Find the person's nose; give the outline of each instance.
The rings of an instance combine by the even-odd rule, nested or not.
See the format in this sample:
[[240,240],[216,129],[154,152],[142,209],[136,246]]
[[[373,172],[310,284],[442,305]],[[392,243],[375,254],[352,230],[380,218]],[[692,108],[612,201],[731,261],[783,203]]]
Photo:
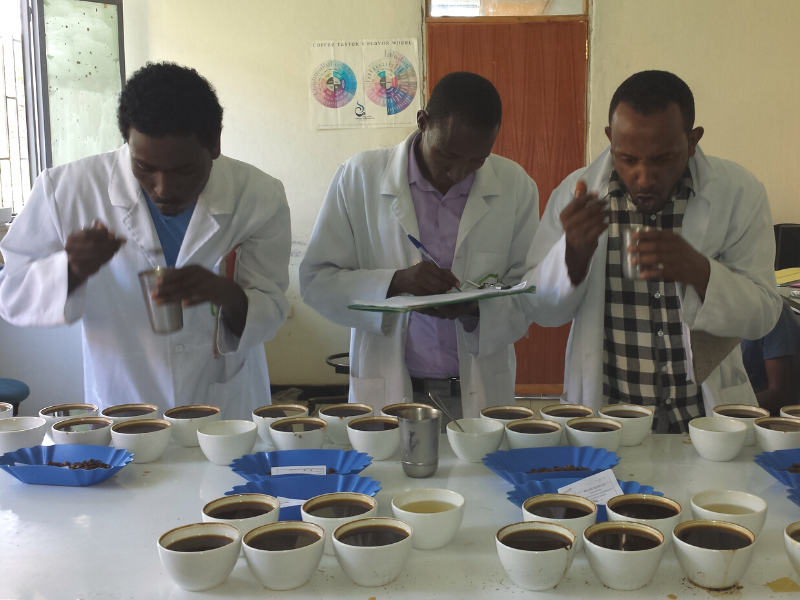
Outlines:
[[653,168],[643,163],[640,163],[637,168],[636,178],[639,189],[644,191],[652,189],[656,181],[654,170]]
[[171,177],[163,173],[157,173],[155,179],[155,183],[154,190],[159,198],[166,200],[170,199],[171,197],[175,195],[175,185]]

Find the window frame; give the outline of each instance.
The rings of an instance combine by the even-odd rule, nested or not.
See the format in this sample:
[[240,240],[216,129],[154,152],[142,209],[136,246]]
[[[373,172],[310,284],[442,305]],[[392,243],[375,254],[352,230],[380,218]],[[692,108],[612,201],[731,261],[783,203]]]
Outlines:
[[536,15],[522,16],[508,15],[488,16],[484,15],[480,16],[439,16],[435,17],[431,16],[431,6],[432,0],[425,0],[425,19],[426,23],[485,23],[489,22],[497,24],[506,23],[541,22],[566,21],[587,21],[589,17],[589,4],[590,0],[583,0],[583,13],[572,15]]

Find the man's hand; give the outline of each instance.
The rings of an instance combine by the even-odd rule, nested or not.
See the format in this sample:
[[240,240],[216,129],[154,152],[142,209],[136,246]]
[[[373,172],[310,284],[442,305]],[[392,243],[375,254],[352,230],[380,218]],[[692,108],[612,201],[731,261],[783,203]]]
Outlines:
[[608,218],[607,202],[597,200],[597,194],[588,194],[585,181],[579,180],[577,184],[574,199],[560,214],[560,218],[566,237],[565,259],[569,276],[573,284],[577,285],[584,279],[593,254],[597,247],[599,237],[608,227],[607,216]]
[[453,320],[467,316],[479,318],[480,314],[478,301],[472,301],[455,304],[441,306],[417,311],[423,314],[437,318]]
[[223,310],[223,319],[230,330],[237,336],[241,336],[245,326],[248,306],[248,299],[242,288],[234,282],[219,276],[197,265],[193,265],[167,272],[158,282],[158,289],[153,294],[156,304],[180,302],[183,308],[205,303],[215,304]]
[[710,274],[710,263],[708,258],[697,251],[679,235],[669,231],[654,231],[634,232],[633,239],[639,243],[629,246],[629,251],[633,254],[632,262],[640,266],[640,279],[674,281],[686,286],[690,284],[704,301]]
[[66,240],[65,248],[68,259],[68,293],[71,293],[91,276],[98,272],[100,268],[110,260],[126,241],[125,238],[115,236],[102,222],[96,221],[91,228],[87,228],[71,233]]
[[417,296],[435,295],[444,293],[453,288],[459,286],[459,280],[448,270],[442,269],[427,261],[423,261],[413,266],[396,272],[390,284],[387,294],[387,298],[406,293]]

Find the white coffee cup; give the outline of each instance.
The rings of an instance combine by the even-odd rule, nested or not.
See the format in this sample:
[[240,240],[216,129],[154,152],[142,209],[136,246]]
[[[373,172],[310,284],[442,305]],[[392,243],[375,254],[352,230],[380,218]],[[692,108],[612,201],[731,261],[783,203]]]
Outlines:
[[601,407],[598,412],[601,416],[620,421],[622,425],[622,437],[620,445],[624,447],[635,446],[641,444],[646,437],[650,434],[654,418],[654,409],[650,407],[632,404],[615,404]]
[[463,428],[464,432],[457,429],[454,422],[448,423],[446,427],[447,439],[453,451],[459,459],[465,462],[478,463],[488,454],[497,451],[502,441],[504,433],[504,426],[495,420],[478,418],[463,418],[458,420],[458,424]]
[[[675,553],[682,570],[689,580],[699,586],[711,589],[723,589],[736,585],[749,567],[755,547],[755,535],[748,529],[736,524],[719,521],[694,520],[681,523],[673,530],[673,538]],[[715,526],[735,533],[746,540],[747,546],[734,550],[728,549],[722,550],[704,548],[690,544],[682,540],[681,536],[686,534],[691,528]]]
[[[627,591],[640,589],[651,582],[660,564],[665,548],[664,535],[656,529],[640,523],[628,522],[605,522],[593,524],[583,532],[585,553],[590,567],[600,581],[606,586],[614,590]],[[652,548],[636,550],[621,550],[608,548],[594,542],[592,538],[621,530],[651,539],[656,544]]]
[[301,449],[321,449],[326,439],[325,431],[328,425],[324,420],[311,417],[291,417],[275,420],[269,424],[270,433],[274,446],[278,451]]
[[[668,498],[649,494],[625,494],[609,499],[606,505],[608,520],[614,522],[623,521],[641,523],[653,527],[662,533],[665,538],[664,542],[667,547],[672,543],[672,532],[675,526],[680,522],[682,515],[682,506],[677,502]],[[625,514],[632,509],[631,505],[648,505],[648,504],[662,507],[676,514],[663,518],[641,517]]]
[[139,403],[115,405],[104,408],[101,412],[99,416],[110,418],[114,424],[131,420],[148,419],[158,419],[158,408],[155,404]]
[[[398,449],[400,444],[400,437],[398,421],[396,417],[374,416],[368,416],[351,420],[347,424],[347,434],[351,445],[356,451],[366,453],[376,461],[386,460],[392,457]],[[376,429],[385,425],[386,429]],[[370,431],[369,427],[376,427]]]
[[[528,499],[521,505],[524,522],[539,521],[553,523],[564,526],[572,531],[576,536],[576,550],[580,551],[583,547],[583,531],[597,521],[597,506],[593,501],[579,496],[568,494],[543,494]],[[573,518],[561,518],[549,516],[541,512],[541,507],[551,506],[554,504],[565,504],[581,510],[587,514]]]
[[[411,553],[412,548],[413,528],[408,524],[396,519],[382,518],[369,518],[355,521],[342,525],[333,532],[333,543],[337,560],[348,578],[357,585],[364,587],[379,587],[387,585],[396,579],[402,571]],[[405,537],[393,543],[379,546],[357,546],[348,544],[340,540],[360,530],[381,526],[391,527],[404,533]]]
[[[372,497],[363,494],[351,492],[335,492],[316,496],[306,501],[301,507],[301,517],[303,521],[313,523],[321,527],[324,532],[324,553],[328,555],[335,555],[332,538],[332,534],[339,526],[349,522],[361,519],[376,517],[378,512],[377,501]],[[313,514],[315,510],[327,504],[337,502],[351,502],[358,506],[363,504],[364,512],[352,511],[357,513],[350,516],[338,517],[326,517]]]
[[259,437],[269,446],[274,446],[269,426],[274,421],[284,418],[304,416],[308,416],[308,407],[300,404],[272,404],[256,408],[252,413],[252,420],[257,424]]
[[[172,424],[173,438],[176,443],[184,447],[195,447],[199,446],[197,431],[200,426],[221,420],[221,408],[211,405],[188,405],[173,408],[165,411],[163,417]],[[203,416],[189,416],[193,414],[200,414]]]
[[13,417],[0,420],[0,455],[9,452],[13,452],[22,448],[27,448],[40,445],[44,438],[47,428],[47,423],[45,419],[40,417]]
[[351,421],[357,418],[373,415],[373,408],[367,404],[346,403],[326,406],[319,409],[318,416],[328,424],[326,430],[328,439],[332,444],[339,445],[349,445],[349,440],[347,430],[347,424]]
[[711,461],[723,462],[732,460],[741,452],[746,439],[748,426],[742,421],[725,417],[700,417],[689,421],[689,431],[692,444],[700,456],[705,459]]
[[505,434],[505,425],[515,420],[532,418],[536,415],[533,410],[526,407],[514,405],[489,406],[481,410],[480,418],[491,419],[500,422],[504,428],[504,436],[499,449],[508,449],[509,445],[507,437]]
[[510,449],[542,447],[551,447],[560,445],[563,434],[563,428],[561,424],[554,421],[539,419],[522,419],[509,422],[505,426],[505,434]]
[[750,530],[755,536],[759,535],[764,525],[767,514],[767,503],[759,497],[748,493],[731,490],[709,490],[694,494],[690,501],[692,513],[695,519],[723,521],[737,524]]
[[[178,587],[188,591],[201,591],[214,588],[225,582],[235,566],[240,553],[242,535],[236,527],[223,523],[196,523],[172,529],[158,538],[158,548],[159,556],[169,576]],[[181,540],[202,535],[224,536],[232,541],[226,545],[212,549],[194,552],[169,550],[170,545]]]
[[739,404],[727,404],[714,406],[712,413],[716,416],[731,418],[744,422],[748,428],[744,446],[751,446],[756,443],[754,425],[755,420],[762,417],[770,417],[770,412],[759,406]]
[[[307,583],[315,573],[321,561],[324,545],[324,532],[319,526],[299,521],[285,521],[260,526],[244,535],[243,549],[250,570],[263,586],[269,589],[279,591],[295,589]],[[302,547],[284,550],[263,550],[251,545],[261,536],[301,530],[319,538],[312,543]]]
[[228,466],[234,460],[252,452],[255,445],[257,434],[257,427],[254,422],[245,420],[221,420],[200,425],[197,430],[198,441],[201,449],[210,462],[222,466]]
[[66,444],[85,445],[108,446],[111,441],[111,427],[113,423],[111,419],[100,417],[79,417],[54,423],[51,434],[54,444]]
[[790,562],[796,573],[800,574],[800,542],[796,537],[800,537],[800,520],[787,526],[784,531],[784,544],[786,552]]
[[540,418],[544,420],[548,420],[560,423],[562,426],[562,436],[561,445],[568,445],[566,426],[567,422],[574,418],[583,417],[590,417],[594,415],[594,411],[591,407],[574,404],[553,404],[540,408]]
[[[167,421],[160,419],[138,419],[116,423],[111,428],[112,441],[115,448],[127,450],[133,454],[133,463],[140,464],[152,462],[159,459],[165,451],[171,438],[171,424]],[[156,426],[160,427],[152,431],[142,432],[136,432],[136,427],[148,427]]]
[[51,434],[53,425],[58,422],[72,418],[81,417],[97,416],[98,407],[96,405],[79,403],[54,405],[43,408],[39,411],[38,416],[46,420],[47,428],[47,434]]
[[[514,584],[525,590],[534,591],[544,591],[557,587],[570,567],[577,551],[577,539],[574,533],[565,527],[554,523],[542,522],[523,522],[505,526],[498,531],[495,538],[497,553],[504,570]],[[518,532],[543,532],[563,538],[568,544],[564,547],[550,550],[538,551],[524,550],[510,546],[504,540]]]
[[[279,518],[280,504],[277,498],[265,494],[251,493],[244,493],[220,497],[206,504],[201,511],[203,522],[212,522],[225,523],[235,526],[243,536],[252,530],[263,525],[276,522]],[[248,507],[248,505],[252,506],[257,505],[265,511],[263,514],[240,518],[221,518],[213,516],[219,510],[234,510]]]
[[[398,494],[393,499],[391,504],[394,517],[411,525],[415,532],[412,543],[413,547],[420,550],[429,550],[442,548],[451,542],[460,528],[465,510],[465,500],[462,495],[450,490],[428,488],[430,489],[415,489]],[[446,505],[450,507],[440,511]]]
[[[570,445],[578,447],[589,446],[615,452],[621,445],[623,433],[621,423],[617,420],[598,417],[583,417],[569,420],[566,425],[567,439]],[[580,429],[584,427],[590,427],[605,428],[601,431],[593,431]]]

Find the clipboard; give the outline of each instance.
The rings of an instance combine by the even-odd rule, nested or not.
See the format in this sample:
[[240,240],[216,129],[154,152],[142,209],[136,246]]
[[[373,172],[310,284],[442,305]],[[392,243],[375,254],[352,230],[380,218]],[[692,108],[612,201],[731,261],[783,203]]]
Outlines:
[[464,290],[459,292],[455,291],[442,294],[426,296],[398,296],[377,302],[356,302],[348,306],[349,309],[363,311],[389,313],[402,313],[436,307],[514,295],[525,293],[535,293],[535,286],[527,284],[527,280],[507,289],[488,288]]

